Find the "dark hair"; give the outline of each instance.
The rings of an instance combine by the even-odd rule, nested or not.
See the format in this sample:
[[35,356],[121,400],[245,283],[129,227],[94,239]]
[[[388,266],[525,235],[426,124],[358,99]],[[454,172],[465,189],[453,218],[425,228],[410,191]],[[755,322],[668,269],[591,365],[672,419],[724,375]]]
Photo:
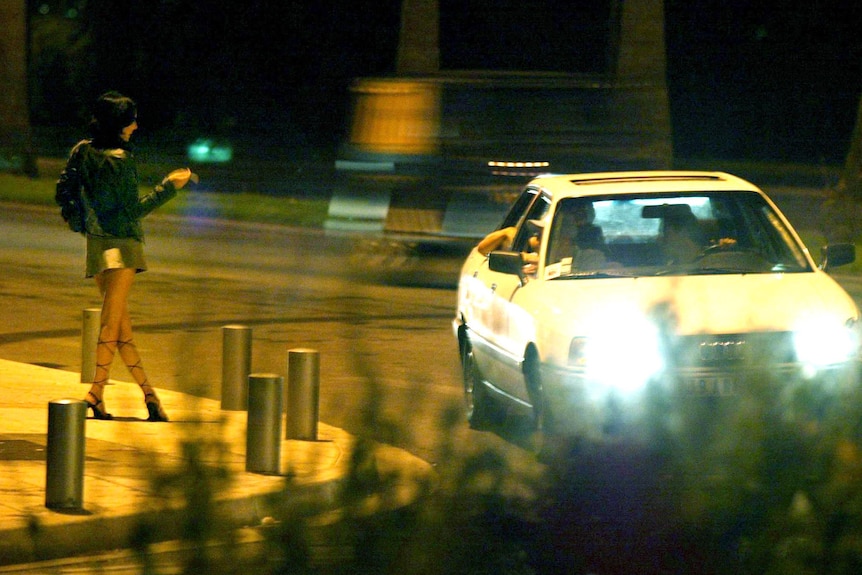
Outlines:
[[107,146],[121,146],[125,143],[120,138],[123,129],[133,123],[137,116],[137,106],[132,99],[115,91],[110,91],[99,96],[93,107],[93,114],[90,126],[91,133],[96,143]]

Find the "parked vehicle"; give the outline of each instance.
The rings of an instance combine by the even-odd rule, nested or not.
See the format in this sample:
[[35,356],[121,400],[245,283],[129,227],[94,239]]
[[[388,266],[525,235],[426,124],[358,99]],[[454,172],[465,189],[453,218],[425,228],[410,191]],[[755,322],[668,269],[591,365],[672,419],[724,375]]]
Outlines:
[[641,433],[646,425],[673,426],[678,406],[695,402],[727,406],[762,393],[777,393],[812,410],[821,397],[833,398],[855,382],[859,355],[859,309],[848,295],[825,271],[855,260],[854,246],[845,243],[824,247],[819,267],[783,214],[758,187],[736,176],[717,172],[646,171],[545,176],[528,183],[500,225],[505,244],[486,255],[474,248],[461,269],[454,329],[462,363],[467,420],[475,427],[482,427],[512,408],[529,414],[538,429],[548,433],[600,438],[625,432]]

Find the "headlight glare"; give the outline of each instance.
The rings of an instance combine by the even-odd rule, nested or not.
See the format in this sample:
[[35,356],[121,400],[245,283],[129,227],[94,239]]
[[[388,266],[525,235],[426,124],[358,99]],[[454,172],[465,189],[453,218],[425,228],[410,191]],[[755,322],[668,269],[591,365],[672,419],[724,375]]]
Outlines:
[[631,393],[640,390],[650,379],[664,368],[663,356],[661,352],[659,332],[656,326],[645,318],[633,319],[629,317],[623,322],[606,321],[592,331],[589,337],[576,337],[572,339],[569,349],[569,366],[583,370],[584,375],[590,383],[595,383],[625,393]]
[[836,322],[833,318],[819,316],[807,318],[799,323],[794,332],[794,346],[798,361],[808,368],[816,370],[832,365],[843,363],[852,359],[858,354],[859,346],[858,332],[856,328],[855,320],[851,319],[843,323]]

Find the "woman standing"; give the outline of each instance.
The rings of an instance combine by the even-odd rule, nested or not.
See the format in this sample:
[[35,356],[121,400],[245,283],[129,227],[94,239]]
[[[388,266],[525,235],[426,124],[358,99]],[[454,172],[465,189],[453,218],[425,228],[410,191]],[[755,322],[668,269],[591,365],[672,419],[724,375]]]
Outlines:
[[[149,383],[134,341],[127,300],[136,274],[147,269],[143,251],[142,218],[168,201],[195,176],[188,168],[173,171],[148,194],[139,198],[137,172],[129,141],[137,126],[137,109],[134,100],[116,92],[108,92],[99,97],[95,104],[90,127],[92,138],[81,141],[72,150],[68,161],[57,183],[56,199],[66,219],[79,217],[80,225],[71,227],[86,235],[86,277],[94,277],[102,297],[101,322],[96,352],[96,367],[94,380],[85,400],[95,419],[113,419],[105,407],[103,396],[114,355],[118,352],[137,384],[142,388],[149,421],[168,421],[168,417],[154,389]],[[68,198],[78,198],[74,207]]]

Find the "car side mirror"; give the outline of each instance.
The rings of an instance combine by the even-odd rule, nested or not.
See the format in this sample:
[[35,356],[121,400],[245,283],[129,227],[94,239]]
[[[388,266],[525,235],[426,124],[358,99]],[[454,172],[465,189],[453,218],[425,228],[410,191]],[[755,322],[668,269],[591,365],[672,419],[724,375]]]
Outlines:
[[828,245],[821,247],[821,258],[820,269],[825,271],[830,268],[837,267],[855,262],[855,245],[850,243],[835,243],[837,244]]
[[490,270],[502,273],[516,275],[523,280],[525,276],[523,270],[524,263],[519,252],[501,251],[495,251],[490,253],[489,258],[489,266]]

